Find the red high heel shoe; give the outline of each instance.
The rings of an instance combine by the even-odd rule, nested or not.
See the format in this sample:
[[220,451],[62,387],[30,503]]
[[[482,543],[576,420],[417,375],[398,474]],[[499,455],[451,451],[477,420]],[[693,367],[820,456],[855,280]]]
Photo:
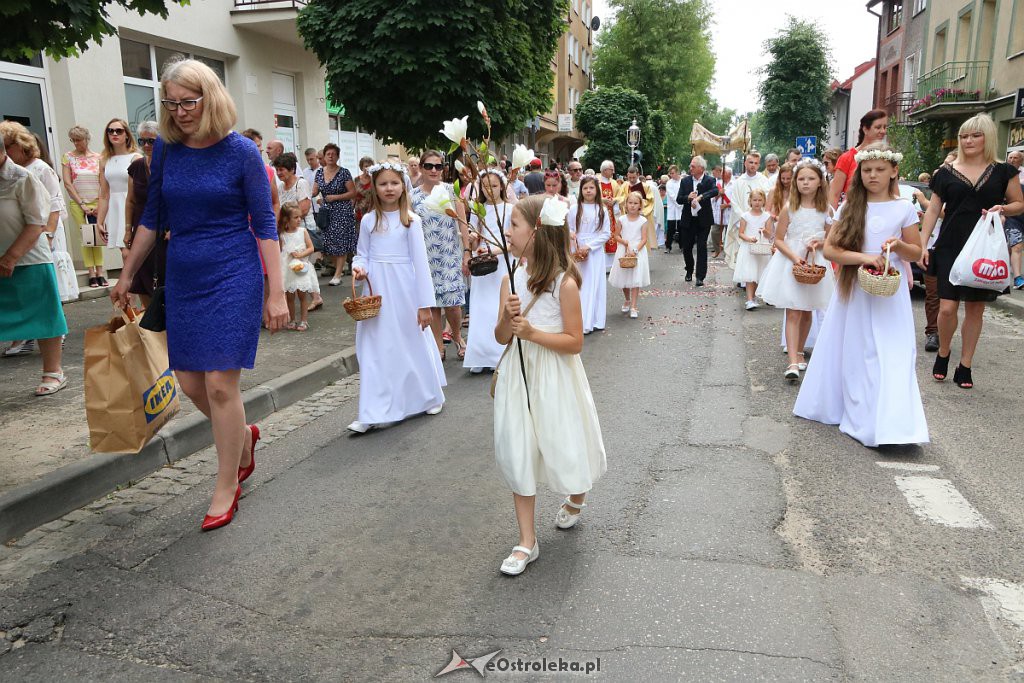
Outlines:
[[238,509],[238,503],[241,492],[240,484],[236,489],[236,493],[233,501],[227,512],[217,516],[205,515],[201,527],[201,531],[207,531],[219,528],[227,525],[233,520],[234,514]]
[[238,472],[238,480],[240,484],[248,478],[253,472],[255,468],[255,463],[254,454],[256,443],[261,439],[260,431],[257,425],[247,425],[252,435],[251,452],[251,462],[249,466],[245,467],[239,467]]

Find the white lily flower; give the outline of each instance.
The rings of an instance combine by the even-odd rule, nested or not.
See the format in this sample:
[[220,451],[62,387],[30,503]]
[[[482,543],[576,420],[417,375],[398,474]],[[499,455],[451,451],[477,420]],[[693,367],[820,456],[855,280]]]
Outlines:
[[557,226],[564,226],[566,223],[566,217],[569,211],[569,204],[560,198],[552,197],[546,199],[543,205],[540,216],[540,221],[542,225]]
[[468,126],[468,115],[459,119],[453,119],[448,121],[444,121],[444,125],[443,129],[439,131],[448,139],[453,142],[460,145],[466,137]]
[[478,100],[477,103],[477,107],[479,112],[483,117],[487,118],[487,112],[485,106],[483,102]]
[[424,205],[429,212],[439,215],[448,215],[448,210],[452,208],[452,200],[450,194],[444,185],[440,184],[435,186],[431,193],[424,201]]
[[457,160],[456,160],[454,164],[456,169],[460,174],[465,170],[465,166],[464,165],[461,161]]
[[523,144],[516,144],[513,152],[512,161],[512,167],[517,169],[527,166],[535,156],[533,149],[527,149]]

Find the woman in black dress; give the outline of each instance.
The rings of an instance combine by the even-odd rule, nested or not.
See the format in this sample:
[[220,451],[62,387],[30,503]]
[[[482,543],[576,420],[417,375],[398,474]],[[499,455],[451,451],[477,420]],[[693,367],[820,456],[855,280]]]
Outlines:
[[945,214],[939,235],[930,253],[925,251],[924,261],[929,273],[936,276],[940,301],[938,321],[939,349],[933,369],[933,378],[941,382],[947,377],[952,338],[958,325],[959,302],[964,301],[964,321],[961,333],[962,349],[960,362],[954,374],[954,382],[962,388],[973,388],[972,369],[973,359],[982,327],[985,304],[995,300],[1000,293],[996,291],[951,285],[949,275],[953,264],[965,245],[979,219],[990,210],[1009,217],[1024,212],[1024,200],[1015,168],[996,159],[997,130],[988,114],[979,114],[965,121],[959,129],[957,159],[950,164],[945,164],[936,171],[930,183],[933,196],[923,220],[922,246],[926,247],[945,203]]

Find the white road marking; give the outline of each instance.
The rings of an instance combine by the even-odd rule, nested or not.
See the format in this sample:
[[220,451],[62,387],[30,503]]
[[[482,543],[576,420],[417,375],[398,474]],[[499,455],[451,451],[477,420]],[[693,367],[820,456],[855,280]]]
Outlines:
[[884,461],[881,461],[876,463],[876,465],[883,468],[909,471],[924,472],[936,472],[940,469],[938,465]]
[[[962,583],[968,587],[977,589],[986,594],[982,601],[987,613],[997,612],[1000,617],[1011,622],[1020,629],[1024,630],[1024,586],[1001,579],[966,577],[960,576]],[[992,606],[999,609],[993,611]]]
[[951,527],[968,529],[973,528],[992,529],[992,524],[971,505],[949,480],[923,476],[895,476],[895,482],[916,514],[925,520]]

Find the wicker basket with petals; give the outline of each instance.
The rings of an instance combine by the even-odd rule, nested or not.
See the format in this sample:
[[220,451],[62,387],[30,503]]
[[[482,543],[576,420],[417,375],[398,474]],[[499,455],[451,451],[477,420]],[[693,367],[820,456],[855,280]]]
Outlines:
[[375,317],[379,314],[382,304],[382,299],[381,295],[374,295],[369,278],[367,276],[366,280],[370,291],[370,295],[360,297],[356,295],[355,282],[355,278],[353,278],[352,285],[353,298],[346,298],[343,304],[344,309],[354,320],[359,321],[367,320]]
[[758,241],[749,244],[749,252],[753,255],[772,255],[772,245],[770,241],[758,239]]
[[810,285],[816,284],[822,280],[826,273],[826,266],[816,265],[813,261],[815,249],[808,249],[805,262],[792,265],[792,272],[794,277],[798,283]]
[[637,257],[634,253],[634,255],[628,255],[620,257],[618,260],[620,268],[625,269],[634,269],[637,265]]
[[858,285],[867,293],[874,296],[886,297],[893,296],[899,289],[901,282],[901,274],[898,268],[890,268],[890,249],[887,246],[884,270],[880,273],[873,273],[868,271],[867,266],[861,266],[857,271]]

